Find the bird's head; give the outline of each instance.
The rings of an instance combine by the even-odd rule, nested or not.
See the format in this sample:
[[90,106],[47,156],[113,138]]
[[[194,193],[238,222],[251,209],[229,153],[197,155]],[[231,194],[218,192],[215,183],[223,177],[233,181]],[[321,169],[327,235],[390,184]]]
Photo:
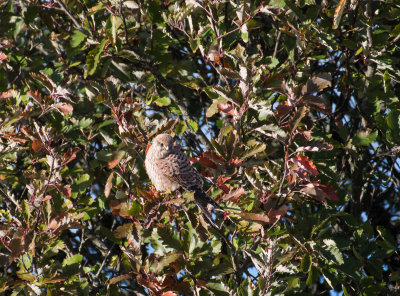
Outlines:
[[156,151],[156,156],[159,158],[163,158],[167,156],[170,153],[174,146],[174,139],[168,134],[159,134],[154,139],[151,148],[155,150],[152,151]]

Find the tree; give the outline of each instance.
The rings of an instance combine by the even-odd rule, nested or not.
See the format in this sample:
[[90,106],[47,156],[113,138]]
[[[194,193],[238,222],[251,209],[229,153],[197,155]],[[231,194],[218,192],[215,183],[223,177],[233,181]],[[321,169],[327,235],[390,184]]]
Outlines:
[[[398,295],[400,278],[399,233],[400,132],[399,121],[399,71],[400,5],[399,1],[320,1],[316,0],[232,1],[30,1],[2,1],[0,40],[0,157],[1,270],[0,291],[6,295],[276,295],[332,295],[334,291],[349,295]],[[146,148],[154,136],[160,132],[172,133],[208,182],[208,193],[227,210],[211,212],[219,232],[206,223],[190,192],[160,194],[153,190],[143,167]]]

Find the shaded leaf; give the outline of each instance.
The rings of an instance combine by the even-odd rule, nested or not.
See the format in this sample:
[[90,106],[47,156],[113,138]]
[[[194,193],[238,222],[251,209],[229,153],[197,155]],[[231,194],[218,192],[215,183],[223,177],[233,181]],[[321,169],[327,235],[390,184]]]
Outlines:
[[331,86],[331,82],[332,78],[330,73],[321,73],[316,76],[311,78],[307,82],[302,88],[301,92],[303,95],[310,94],[321,91],[326,88],[330,86]]
[[345,6],[346,6],[347,0],[340,0],[340,2],[337,6],[335,10],[335,12],[333,20],[332,29],[334,29],[334,30],[338,28],[340,23],[341,18],[343,14]]
[[314,152],[324,151],[328,151],[333,149],[333,145],[326,143],[322,140],[312,140],[305,145],[297,148],[296,151],[297,152],[307,151]]
[[358,132],[352,139],[352,143],[356,146],[367,146],[376,141],[378,135],[378,131],[375,131],[370,133],[368,132]]
[[86,57],[86,61],[87,71],[84,76],[86,79],[86,77],[94,74],[96,70],[100,60],[100,56],[103,51],[105,46],[107,43],[107,39],[104,39],[103,41],[92,50],[90,51]]

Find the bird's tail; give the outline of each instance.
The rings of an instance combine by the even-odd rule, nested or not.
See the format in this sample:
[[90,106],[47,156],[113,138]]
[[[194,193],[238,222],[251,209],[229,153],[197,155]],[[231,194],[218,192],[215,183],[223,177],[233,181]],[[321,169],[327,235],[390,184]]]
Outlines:
[[200,203],[202,206],[206,206],[209,204],[216,208],[222,209],[215,200],[210,197],[203,189],[196,185],[192,186],[191,185],[188,189],[191,191],[194,191],[194,198],[196,202],[196,203]]

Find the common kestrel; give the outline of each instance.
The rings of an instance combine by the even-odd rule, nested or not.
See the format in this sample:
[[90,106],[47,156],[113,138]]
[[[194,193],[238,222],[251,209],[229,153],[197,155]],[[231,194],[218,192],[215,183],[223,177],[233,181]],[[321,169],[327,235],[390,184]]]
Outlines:
[[202,177],[199,173],[190,163],[188,158],[180,148],[174,145],[174,139],[168,134],[159,134],[154,139],[150,147],[147,152],[145,162],[146,171],[157,191],[174,191],[180,187],[184,188],[186,190],[194,191],[194,197],[196,202],[203,206],[207,204],[212,204],[215,208],[220,206],[210,197],[203,191],[203,181]]

